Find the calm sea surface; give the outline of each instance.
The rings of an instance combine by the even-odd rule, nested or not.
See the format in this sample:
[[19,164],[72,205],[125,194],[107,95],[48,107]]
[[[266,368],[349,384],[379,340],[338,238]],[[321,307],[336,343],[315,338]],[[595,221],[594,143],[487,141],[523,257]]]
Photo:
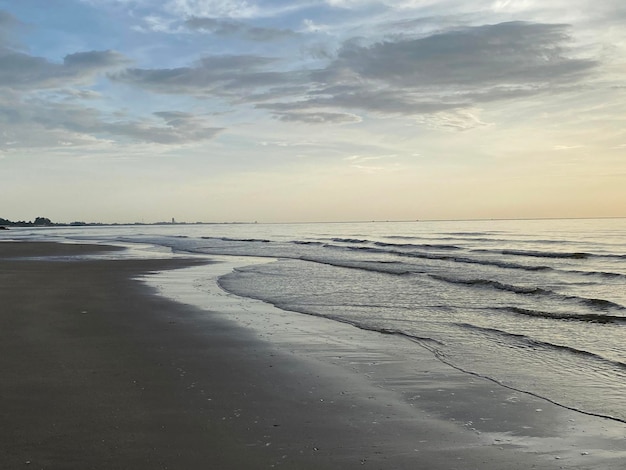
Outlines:
[[562,220],[381,223],[175,225],[15,229],[1,234],[1,238],[93,240],[140,243],[178,252],[266,257],[270,262],[242,268],[220,278],[221,287],[234,294],[264,300],[286,310],[327,317],[363,328],[411,339],[453,367],[495,380],[506,386],[541,396],[570,408],[626,421],[626,219]]

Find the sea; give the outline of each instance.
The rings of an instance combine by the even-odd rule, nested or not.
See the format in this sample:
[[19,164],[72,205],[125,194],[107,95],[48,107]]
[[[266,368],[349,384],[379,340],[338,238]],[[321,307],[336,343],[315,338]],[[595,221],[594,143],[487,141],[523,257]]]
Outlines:
[[182,224],[29,228],[13,229],[2,234],[1,238],[109,243],[151,247],[151,256],[163,252],[201,255],[264,258],[266,262],[244,263],[219,278],[219,287],[233,295],[261,300],[293,314],[318,316],[394,337],[399,341],[412,340],[422,355],[424,347],[437,359],[457,369],[542,398],[571,409],[626,423],[626,219],[578,219],[574,220],[505,220],[274,224]]

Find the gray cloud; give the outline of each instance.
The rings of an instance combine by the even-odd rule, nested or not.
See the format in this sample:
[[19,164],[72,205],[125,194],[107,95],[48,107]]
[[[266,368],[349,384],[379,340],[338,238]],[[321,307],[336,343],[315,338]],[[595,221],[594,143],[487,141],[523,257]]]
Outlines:
[[333,123],[334,124],[349,123],[360,122],[361,120],[358,116],[348,113],[321,112],[284,111],[286,112],[276,112],[275,114],[276,118],[284,122],[301,122],[311,124]]
[[[216,127],[210,127],[200,118],[188,113],[170,111],[153,113],[166,122],[166,126],[155,126],[148,122],[134,121],[124,121],[100,124],[101,128],[112,135],[125,136],[141,141],[169,145],[179,145],[208,140],[212,139],[225,129]],[[96,132],[96,129],[91,129],[90,132]]]
[[77,53],[66,56],[62,64],[53,63],[43,58],[29,55],[25,53],[13,51],[7,48],[0,48],[0,87],[5,86],[23,89],[64,87],[70,83],[77,84],[92,80],[95,74],[102,71],[117,68],[130,62],[126,57],[116,51],[94,51]]
[[12,41],[11,35],[16,27],[24,25],[21,21],[4,11],[0,10],[0,87],[7,87],[24,90],[61,87],[71,84],[85,83],[90,81],[97,73],[129,65],[131,61],[121,53],[114,51],[89,51],[70,54],[65,57],[62,63],[55,63],[41,57],[32,56],[26,52],[17,44]]
[[294,31],[286,29],[267,28],[251,26],[242,22],[213,18],[193,17],[185,21],[185,25],[192,30],[205,31],[220,36],[236,36],[254,41],[274,41],[298,35]]
[[11,34],[18,28],[24,26],[23,23],[11,14],[3,10],[0,10],[0,48],[6,47],[19,48],[19,44],[11,40]]
[[80,52],[68,55],[64,59],[64,65],[69,68],[75,68],[85,70],[98,70],[116,67],[122,65],[127,65],[130,61],[123,55],[115,51],[106,50],[108,51],[98,51]]
[[202,59],[193,67],[184,67],[169,69],[129,69],[109,75],[112,80],[136,85],[154,91],[165,93],[180,93],[198,95],[204,95],[239,96],[242,89],[252,91],[260,87],[288,83],[289,79],[284,73],[278,72],[266,71],[265,67],[276,62],[276,59],[254,56],[215,56]]
[[188,113],[169,111],[154,113],[156,119],[109,119],[97,110],[65,101],[59,102],[30,98],[26,104],[16,96],[5,96],[0,102],[0,125],[3,131],[0,137],[0,149],[16,148],[13,140],[23,148],[42,146],[72,146],[96,143],[100,139],[120,142],[126,140],[170,145],[191,143],[212,139],[224,129],[211,126],[204,118]]
[[365,47],[350,43],[345,44],[337,58],[325,72],[324,80],[333,81],[348,70],[362,79],[374,80],[403,87],[446,86],[482,86],[506,83],[528,83],[566,81],[578,77],[596,65],[594,61],[567,57],[568,26],[563,25],[511,22],[465,29],[432,35],[424,38],[399,40],[395,42],[384,42]]
[[7,30],[8,31],[21,24],[21,22],[11,14],[3,10],[0,10],[0,38],[4,37],[4,33],[5,35]]
[[[327,67],[312,74],[313,84],[307,98],[287,105],[292,109],[323,108],[359,109],[384,114],[428,114],[470,107],[476,103],[530,97],[547,91],[556,92],[570,89],[598,65],[595,61],[570,57],[574,52],[568,48],[568,26],[511,22],[439,33],[422,38],[400,38],[367,46],[359,45],[357,41],[348,41],[340,50],[336,57]],[[258,106],[283,111],[280,103],[267,103]]]
[[99,93],[91,90],[73,89],[63,89],[55,92],[56,95],[61,98],[67,100],[93,100],[102,98],[102,95]]
[[385,114],[402,114],[406,115],[425,114],[455,109],[466,106],[467,103],[456,101],[447,102],[447,100],[424,97],[418,94],[412,94],[406,90],[384,89],[369,88],[367,86],[339,87],[340,92],[330,89],[334,92],[319,91],[313,93],[321,96],[293,102],[281,103],[282,102],[257,104],[257,108],[271,110],[278,113],[309,109],[322,109],[333,108],[361,110]]
[[357,40],[347,41],[325,67],[316,70],[288,71],[271,70],[280,64],[276,59],[252,56],[207,57],[193,67],[170,69],[132,69],[113,75],[113,79],[165,93],[183,93],[220,96],[236,103],[250,103],[274,113],[279,120],[310,122],[339,122],[353,110],[385,114],[419,115],[468,108],[479,103],[531,97],[546,92],[556,93],[571,90],[593,71],[598,62],[577,57],[571,45],[568,25],[510,22],[499,24],[459,29],[418,38],[404,36],[365,46]]

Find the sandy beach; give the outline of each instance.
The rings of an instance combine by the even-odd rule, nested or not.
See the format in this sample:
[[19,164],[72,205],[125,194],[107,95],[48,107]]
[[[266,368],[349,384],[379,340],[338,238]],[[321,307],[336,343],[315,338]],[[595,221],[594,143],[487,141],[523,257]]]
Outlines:
[[[360,331],[348,325],[329,326],[325,320],[287,313],[271,320],[280,324],[274,341],[219,312],[219,304],[205,310],[164,298],[136,278],[155,272],[200,265],[200,258],[148,259],[46,258],[77,256],[116,248],[72,244],[1,242],[0,247],[0,421],[0,467],[8,469],[250,469],[273,468],[300,469],[623,469],[625,425],[570,411],[540,399],[515,392],[448,367],[424,351],[407,372],[401,353],[388,350],[383,334]],[[328,347],[334,329],[342,329],[342,337],[351,339]]]

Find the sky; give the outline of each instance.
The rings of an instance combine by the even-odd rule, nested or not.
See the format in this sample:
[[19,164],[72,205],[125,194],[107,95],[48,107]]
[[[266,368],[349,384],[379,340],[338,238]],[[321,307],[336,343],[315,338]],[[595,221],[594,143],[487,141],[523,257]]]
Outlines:
[[163,220],[221,222],[279,222],[580,217],[625,217],[626,209],[626,3],[622,0],[299,0],[0,0],[0,218],[29,221],[41,215],[57,222],[155,222]]

